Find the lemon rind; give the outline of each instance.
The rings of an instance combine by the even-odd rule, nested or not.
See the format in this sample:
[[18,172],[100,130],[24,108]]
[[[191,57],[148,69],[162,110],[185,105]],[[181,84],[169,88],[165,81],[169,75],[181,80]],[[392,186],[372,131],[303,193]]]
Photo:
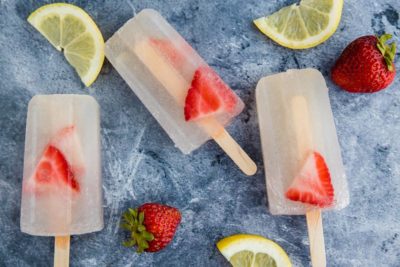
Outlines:
[[265,253],[271,255],[269,256],[279,255],[279,257],[274,257],[278,267],[291,267],[292,265],[290,260],[286,252],[276,243],[268,239],[258,235],[242,234],[232,235],[221,240],[217,243],[217,247],[223,255],[228,260],[235,254],[239,252],[244,250],[248,250],[254,253]]
[[[47,15],[56,13],[60,15],[64,15],[71,14],[76,16],[84,21],[86,26],[86,32],[88,32],[92,35],[94,39],[95,49],[95,54],[90,60],[90,67],[86,75],[80,77],[85,86],[88,87],[95,81],[99,74],[101,70],[102,66],[104,62],[104,48],[105,46],[103,37],[99,29],[96,24],[93,20],[84,10],[79,7],[70,4],[64,3],[55,3],[42,6],[29,15],[28,22],[36,29],[45,37],[46,37],[39,27],[41,21]],[[60,51],[62,47],[54,47]]]
[[[305,49],[309,48],[314,47],[324,42],[328,39],[334,34],[337,29],[340,22],[342,13],[343,5],[343,0],[334,0],[332,9],[330,13],[323,13],[329,15],[330,19],[329,23],[325,30],[319,34],[315,36],[310,36],[305,39],[301,41],[297,41],[289,40],[283,36],[283,34],[274,31],[267,25],[266,21],[266,17],[262,17],[257,19],[253,21],[257,28],[263,33],[271,39],[282,46],[293,49]],[[306,7],[311,8],[307,4]],[[291,6],[294,8],[295,4]]]

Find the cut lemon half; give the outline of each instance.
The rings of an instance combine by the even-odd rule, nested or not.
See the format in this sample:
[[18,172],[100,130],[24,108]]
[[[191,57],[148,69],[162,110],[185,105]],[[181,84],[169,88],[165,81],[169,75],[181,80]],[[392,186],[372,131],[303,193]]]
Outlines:
[[279,44],[286,47],[294,49],[304,49],[316,46],[327,40],[336,30],[339,24],[341,17],[343,5],[343,0],[302,0],[299,4],[295,4],[285,7],[271,15],[254,20],[254,22],[260,31]]
[[238,234],[222,239],[217,243],[217,247],[226,259],[231,263],[233,267],[291,267],[292,265],[288,256],[284,250],[276,243],[268,239],[258,235]]
[[63,52],[68,62],[74,67],[84,84],[88,87],[95,81],[100,71],[104,61],[104,40],[100,31],[95,23],[92,19],[85,11],[78,7],[70,4],[60,3],[56,3],[43,6],[32,13],[28,18],[28,22],[34,27],[58,50]]

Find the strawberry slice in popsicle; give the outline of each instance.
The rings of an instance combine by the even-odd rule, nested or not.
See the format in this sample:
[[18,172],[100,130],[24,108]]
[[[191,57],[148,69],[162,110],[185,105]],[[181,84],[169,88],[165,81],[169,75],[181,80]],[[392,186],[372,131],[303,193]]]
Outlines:
[[180,43],[180,44],[179,48],[175,46],[173,42],[172,42],[167,39],[154,38],[150,38],[149,40],[149,44],[157,50],[155,51],[160,51],[162,55],[162,56],[167,57],[167,60],[176,68],[180,68],[184,65],[186,61],[184,56],[180,52],[179,54],[179,49],[183,49],[189,53],[190,51],[191,53],[191,47],[186,45],[185,43]]
[[54,138],[50,141],[50,145],[52,145],[60,150],[69,164],[75,176],[78,177],[83,175],[85,170],[85,166],[83,158],[82,146],[78,136],[77,129],[76,125],[70,125],[65,127],[58,131]]
[[76,127],[72,125],[61,129],[49,143],[45,148],[43,153],[31,177],[26,183],[25,190],[37,193],[49,192],[54,191],[53,186],[68,189],[75,193],[79,193],[80,189],[80,185],[78,181],[79,177],[84,174],[84,168],[82,152],[78,137],[77,138]]
[[287,198],[293,201],[298,201],[323,208],[331,206],[334,200],[334,189],[331,182],[330,172],[323,156],[317,152],[311,152],[308,156],[299,174],[295,178],[285,194]]
[[223,112],[232,113],[235,109],[237,102],[237,98],[230,89],[216,73],[209,66],[202,66],[197,69],[194,75],[191,86],[186,97],[184,112],[186,121],[196,120]]
[[[201,65],[194,72],[190,87],[189,86],[185,100],[184,114],[186,121],[193,121],[221,113],[234,113],[236,105],[238,104],[238,98],[229,87],[218,75],[213,69],[206,65]],[[161,56],[166,58],[170,64],[172,64],[174,68],[185,68],[185,64],[187,64],[187,60],[180,50],[186,51],[183,53],[195,53],[191,47],[186,42],[179,42],[176,44],[167,39],[150,38],[148,43],[159,51]],[[238,114],[231,114],[234,116]]]
[[70,188],[74,191],[79,192],[80,189],[79,184],[75,178],[75,176],[71,169],[63,154],[55,146],[49,145],[46,149],[35,171],[34,178],[36,184],[64,184]]

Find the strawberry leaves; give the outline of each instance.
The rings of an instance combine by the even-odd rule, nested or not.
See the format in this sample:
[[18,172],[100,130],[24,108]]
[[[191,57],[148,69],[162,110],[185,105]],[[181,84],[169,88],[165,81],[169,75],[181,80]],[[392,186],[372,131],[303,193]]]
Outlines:
[[396,45],[394,42],[388,43],[393,36],[389,34],[385,34],[379,37],[372,35],[362,36],[353,41],[345,48],[333,67],[331,71],[332,80],[343,89],[349,92],[356,93],[373,93],[384,89],[392,83],[396,75],[396,68],[394,62],[396,50]]
[[181,220],[181,215],[178,209],[173,207],[156,203],[146,203],[135,209],[130,208],[122,214],[121,227],[129,232],[129,238],[123,242],[123,246],[130,247],[137,246],[137,253],[148,252],[156,252],[165,248],[172,240],[179,224]]
[[130,232],[129,238],[121,243],[126,247],[130,247],[137,246],[137,252],[140,253],[144,252],[145,249],[149,248],[149,244],[148,242],[153,240],[154,238],[153,234],[147,231],[145,226],[143,225],[144,219],[144,212],[138,212],[138,209],[129,208],[128,211],[124,212],[122,216],[121,228],[122,228]]
[[377,43],[377,47],[383,56],[389,71],[393,71],[394,69],[393,65],[394,59],[396,52],[396,43],[392,42],[390,45],[385,43],[388,41],[392,38],[392,34],[384,34],[380,37],[377,37],[378,41]]

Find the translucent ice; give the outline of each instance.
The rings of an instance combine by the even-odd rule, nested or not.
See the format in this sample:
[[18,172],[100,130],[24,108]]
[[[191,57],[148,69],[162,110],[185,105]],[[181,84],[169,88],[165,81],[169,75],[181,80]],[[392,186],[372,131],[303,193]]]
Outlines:
[[[256,91],[257,105],[266,177],[269,207],[272,214],[305,214],[308,210],[318,208],[308,204],[287,199],[285,193],[302,167],[309,151],[315,151],[322,155],[329,170],[334,191],[334,202],[329,208],[341,209],[349,204],[349,194],[332,112],[329,100],[328,91],[323,76],[317,70],[311,69],[302,70],[292,70],[263,78],[259,81]],[[293,108],[294,103],[304,103],[307,111],[300,113]]]
[[58,236],[80,234],[97,231],[103,228],[102,190],[101,185],[100,136],[99,106],[92,97],[79,95],[37,95],[29,102],[26,133],[22,198],[21,211],[21,231],[34,235],[49,236]]
[[106,43],[106,55],[109,60],[174,142],[177,147],[184,153],[189,153],[200,146],[206,141],[223,131],[223,127],[229,123],[231,119],[241,112],[244,106],[243,102],[231,90],[237,104],[231,112],[222,112],[194,122],[185,120],[184,113],[185,100],[196,71],[202,68],[209,68],[207,64],[157,11],[149,9],[145,9],[119,29]]

